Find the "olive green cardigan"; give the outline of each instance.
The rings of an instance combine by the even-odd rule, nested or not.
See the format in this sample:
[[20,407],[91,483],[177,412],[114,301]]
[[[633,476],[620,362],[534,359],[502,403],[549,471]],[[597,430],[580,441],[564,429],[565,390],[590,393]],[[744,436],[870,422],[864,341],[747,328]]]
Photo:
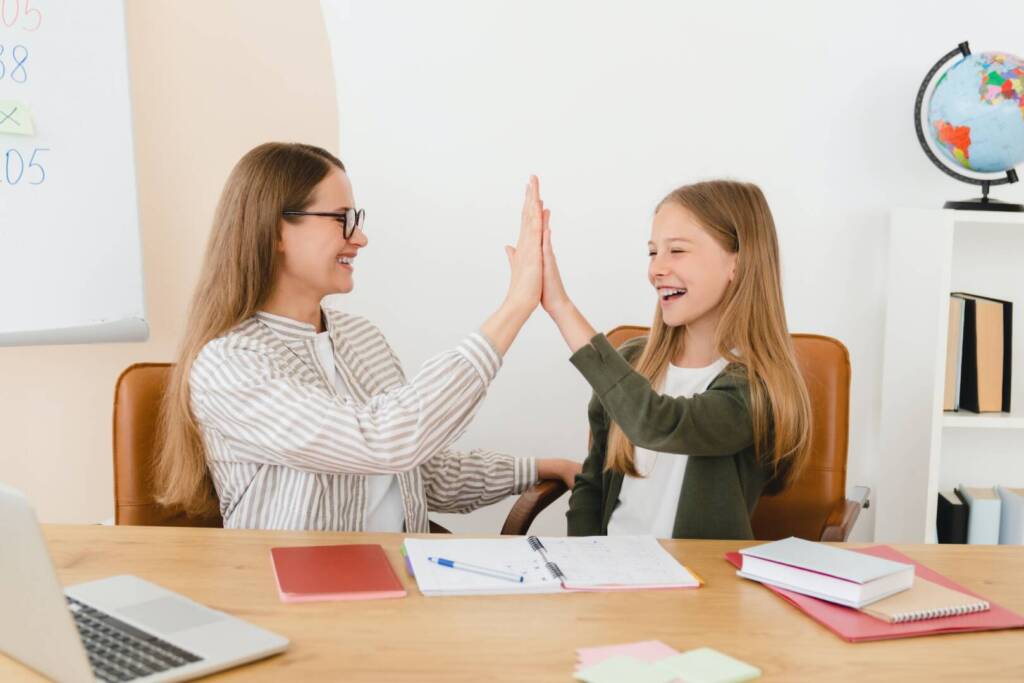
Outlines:
[[686,454],[688,458],[672,534],[673,538],[753,539],[750,517],[770,475],[768,469],[759,464],[755,452],[748,383],[744,367],[733,363],[714,379],[707,390],[690,398],[661,395],[629,365],[641,352],[647,338],[630,340],[617,352],[602,333],[570,358],[595,391],[588,410],[592,443],[581,473],[576,478],[567,513],[569,535],[606,535],[611,516],[618,503],[624,475],[604,470],[610,420],[618,424],[632,444],[656,452]]

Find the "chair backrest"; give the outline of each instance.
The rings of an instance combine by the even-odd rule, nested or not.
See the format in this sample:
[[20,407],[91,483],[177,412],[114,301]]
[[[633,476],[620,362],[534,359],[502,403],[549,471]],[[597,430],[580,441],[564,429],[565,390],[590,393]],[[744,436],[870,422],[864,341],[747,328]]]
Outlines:
[[126,525],[192,526],[221,527],[222,521],[219,514],[207,517],[193,517],[168,509],[156,502],[153,477],[157,423],[161,402],[169,379],[171,363],[140,363],[128,367],[116,381],[113,416],[113,452],[115,507],[115,523]]
[[[763,496],[757,504],[752,520],[755,539],[770,540],[794,536],[816,541],[821,539],[825,527],[838,521],[830,518],[843,510],[845,498],[850,379],[851,371],[848,351],[842,343],[830,337],[807,334],[793,334],[792,338],[798,364],[810,396],[812,417],[811,454],[808,466],[797,480],[785,491],[775,496]],[[639,326],[619,326],[607,334],[609,340],[615,348],[631,338],[647,334],[650,328]]]

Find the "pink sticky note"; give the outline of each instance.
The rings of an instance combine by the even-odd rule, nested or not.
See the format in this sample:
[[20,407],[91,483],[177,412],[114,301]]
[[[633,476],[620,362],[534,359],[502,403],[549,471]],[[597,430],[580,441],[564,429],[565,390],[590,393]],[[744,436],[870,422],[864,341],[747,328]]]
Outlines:
[[660,641],[651,640],[632,643],[597,647],[581,648],[577,650],[578,663],[576,667],[577,671],[594,665],[615,656],[629,656],[647,662],[654,662],[678,654],[678,651]]

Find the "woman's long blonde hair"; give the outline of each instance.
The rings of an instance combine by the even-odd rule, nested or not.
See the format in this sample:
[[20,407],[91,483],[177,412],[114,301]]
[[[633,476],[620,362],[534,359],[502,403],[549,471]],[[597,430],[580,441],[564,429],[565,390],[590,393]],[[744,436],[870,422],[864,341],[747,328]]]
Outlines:
[[158,429],[158,450],[155,470],[157,502],[196,516],[216,513],[219,504],[207,466],[200,431],[190,408],[190,370],[202,347],[252,316],[266,300],[273,282],[281,221],[283,210],[301,210],[310,204],[315,187],[335,168],[345,171],[341,161],[322,148],[296,143],[264,143],[244,155],[230,173],[218,203],[199,280],[191,304],[185,333],[162,404]]
[[[781,285],[778,242],[773,218],[763,193],[755,184],[718,180],[683,186],[669,193],[655,209],[671,202],[688,210],[728,253],[737,253],[735,278],[727,287],[720,305],[721,316],[716,332],[716,351],[724,360],[743,366],[749,381],[755,452],[760,460],[766,458],[772,474],[765,491],[775,494],[788,486],[807,462],[810,443],[810,400],[797,364],[785,317]],[[656,311],[649,338],[633,367],[656,388],[663,382],[670,361],[681,348],[684,326],[670,327],[664,323],[659,306]],[[609,430],[606,469],[637,477],[634,446],[614,422]]]

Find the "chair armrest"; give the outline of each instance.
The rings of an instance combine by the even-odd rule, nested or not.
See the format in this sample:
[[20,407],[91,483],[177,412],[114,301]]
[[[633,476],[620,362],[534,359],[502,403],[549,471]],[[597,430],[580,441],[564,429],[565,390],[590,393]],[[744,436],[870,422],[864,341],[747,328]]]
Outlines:
[[507,535],[525,535],[533,521],[539,513],[564,494],[568,489],[567,485],[560,479],[546,479],[540,481],[521,494],[509,512],[503,527],[500,533]]
[[847,540],[858,517],[861,509],[869,507],[870,488],[858,486],[853,489],[853,499],[846,499],[839,503],[830,515],[825,528],[822,533],[821,540],[826,542],[833,541],[842,542]]

